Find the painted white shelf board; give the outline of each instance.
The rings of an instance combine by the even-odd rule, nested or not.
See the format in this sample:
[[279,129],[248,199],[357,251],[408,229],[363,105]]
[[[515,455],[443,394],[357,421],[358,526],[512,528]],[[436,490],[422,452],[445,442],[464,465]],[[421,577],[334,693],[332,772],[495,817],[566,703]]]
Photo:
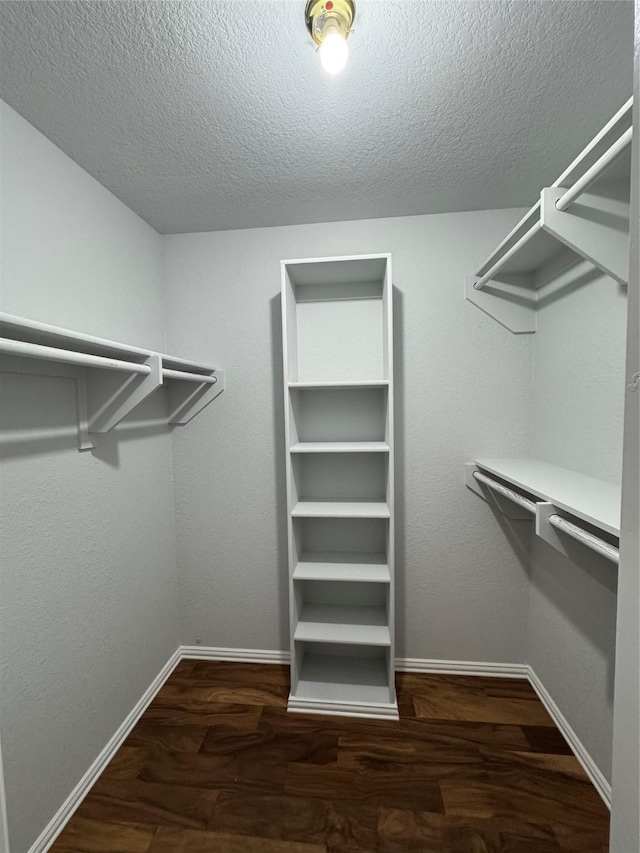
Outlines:
[[296,699],[335,703],[390,704],[390,697],[387,669],[383,658],[372,658],[311,654],[307,653],[303,658],[299,681],[294,695]]
[[349,441],[347,442],[300,442],[293,445],[290,449],[290,453],[341,453],[364,452],[389,452],[390,448],[387,442],[381,441]]
[[535,459],[476,459],[476,466],[544,500],[552,503],[559,508],[615,536],[620,536],[620,511],[621,493],[620,486],[594,478]]
[[322,501],[315,500],[311,501],[301,500],[294,506],[291,513],[292,517],[339,518],[390,518],[390,512],[387,503],[383,501],[334,501],[330,500]]
[[372,388],[389,386],[388,380],[359,380],[347,381],[339,380],[337,381],[293,381],[288,383],[288,387],[292,389],[327,389]]
[[[515,334],[536,332],[536,312],[540,303],[536,290],[551,281],[559,282],[570,268],[576,268],[575,273],[569,273],[569,283],[573,274],[578,279],[593,268],[623,284],[628,282],[628,235],[617,223],[625,215],[623,199],[611,199],[607,183],[631,184],[631,132],[633,99],[630,98],[554,183],[542,189],[540,199],[503,240],[473,276],[465,280],[465,298]],[[571,206],[577,197],[579,203],[575,209]],[[603,192],[591,190],[599,185]]]
[[390,573],[386,553],[364,552],[303,552],[294,570],[293,575],[293,580],[348,581],[390,583]]
[[150,355],[161,354],[163,367],[197,373],[208,374],[213,372],[215,368],[192,361],[133,346],[87,334],[0,312],[0,337],[87,354],[124,359],[139,363],[144,362]]
[[[567,258],[566,267],[581,260],[580,256],[566,248],[553,236],[539,227],[533,234],[509,260],[502,266],[499,275],[515,275],[531,274],[547,264],[557,256],[565,254]],[[539,200],[492,253],[477,271],[477,276],[481,277],[513,246],[540,222],[541,214],[540,210],[541,204]],[[532,286],[537,286],[533,281]]]
[[325,604],[310,604],[303,605],[294,634],[295,641],[322,642],[329,643],[386,646],[390,646],[390,634],[386,609],[384,606],[368,606]]

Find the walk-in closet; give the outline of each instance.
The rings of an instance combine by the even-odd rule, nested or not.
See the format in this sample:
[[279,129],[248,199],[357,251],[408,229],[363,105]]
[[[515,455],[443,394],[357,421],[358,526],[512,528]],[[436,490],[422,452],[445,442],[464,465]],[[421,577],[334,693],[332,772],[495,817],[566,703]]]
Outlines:
[[640,127],[640,7],[626,0],[3,0],[0,20],[0,853],[640,853]]

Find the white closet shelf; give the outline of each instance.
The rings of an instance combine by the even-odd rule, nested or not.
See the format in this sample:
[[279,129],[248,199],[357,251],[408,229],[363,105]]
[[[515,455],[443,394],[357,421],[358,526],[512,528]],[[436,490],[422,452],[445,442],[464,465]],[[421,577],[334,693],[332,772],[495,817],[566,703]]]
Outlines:
[[384,606],[363,606],[310,603],[303,605],[294,634],[294,641],[359,645],[389,646],[391,641],[386,609]]
[[293,381],[288,383],[289,389],[347,389],[372,388],[385,387],[389,385],[389,380],[355,380],[351,381],[345,380],[338,380],[334,381]]
[[330,442],[299,442],[291,446],[290,453],[337,453],[370,452],[379,452],[388,453],[390,449],[389,444],[383,441],[362,441]]
[[[224,390],[224,373],[211,366],[71,330],[0,312],[0,353],[3,357],[0,369],[15,373],[30,373],[74,378],[78,388],[78,426],[81,450],[93,447],[89,433],[107,433],[161,385],[167,385],[168,424],[185,424]],[[29,362],[46,363],[46,367],[25,367]]]
[[526,459],[477,459],[474,464],[483,471],[498,477],[502,480],[578,518],[599,529],[616,537],[620,536],[620,489],[618,485],[594,478],[538,460]]
[[214,367],[188,360],[129,345],[103,338],[78,332],[5,313],[0,311],[0,337],[28,343],[58,348],[63,350],[131,361],[133,363],[141,363],[151,355],[161,354],[164,368],[205,375],[215,372]]
[[349,501],[321,500],[302,500],[295,504],[291,512],[292,517],[327,518],[381,518],[386,519],[390,517],[389,507],[385,501],[363,501],[359,500]]
[[303,552],[293,572],[294,581],[310,580],[327,581],[342,581],[390,583],[390,574],[386,553],[350,552]]
[[[391,705],[388,670],[383,658],[370,658],[346,655],[342,656],[306,653],[302,661],[297,688],[289,703],[290,710],[304,710],[298,706],[296,701],[316,703],[328,702],[329,706],[342,703],[346,705],[379,706]],[[395,705],[389,716],[397,718],[398,714]],[[345,713],[338,708],[334,713]],[[330,712],[328,707],[324,712]]]
[[[466,298],[512,331],[518,333],[535,331],[536,290],[582,259],[623,284],[628,281],[628,234],[620,230],[618,223],[624,203],[611,201],[596,194],[584,195],[597,181],[613,179],[629,186],[631,169],[632,109],[633,101],[631,97],[551,186],[542,190],[540,199],[498,246],[473,277],[466,280]],[[490,285],[490,290],[483,294],[482,289]]]

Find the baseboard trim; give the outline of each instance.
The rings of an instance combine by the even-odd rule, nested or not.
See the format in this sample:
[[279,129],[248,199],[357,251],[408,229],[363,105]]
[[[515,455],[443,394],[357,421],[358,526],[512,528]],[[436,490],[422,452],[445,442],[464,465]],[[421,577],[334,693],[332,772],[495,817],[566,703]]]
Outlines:
[[178,648],[166,663],[100,753],[30,849],[28,853],[46,853],[62,831],[104,769],[115,753],[120,747],[151,702],[169,677],[181,659],[180,647]]
[[294,698],[289,698],[287,710],[294,713],[320,714],[336,716],[345,716],[361,718],[399,720],[399,715],[397,705],[381,705],[334,702],[326,702]]
[[549,714],[564,737],[607,807],[611,810],[611,785],[604,776],[575,732],[560,710],[556,703],[531,666],[527,666],[528,672],[528,679]]
[[410,658],[397,658],[395,662],[396,671],[400,672],[434,674],[467,675],[527,679],[529,674],[529,667],[525,664],[490,662],[456,661],[446,660]]
[[290,660],[290,653],[286,651],[271,650],[239,649],[219,647],[208,647],[197,645],[182,645],[179,649],[182,659],[221,661],[234,661],[246,663],[289,664]]
[[[38,838],[28,853],[46,853],[64,828],[106,766],[180,661],[184,659],[220,661],[234,661],[246,663],[289,664],[291,655],[288,651],[224,648],[181,645],[172,655]],[[602,773],[532,668],[526,664],[516,664],[441,660],[410,658],[397,658],[396,671],[403,672],[498,677],[527,679],[566,740],[606,805],[611,809],[611,786]],[[289,710],[304,713],[338,713],[334,708],[293,707],[290,699]],[[346,710],[347,715],[382,717],[383,714],[363,714],[358,706]]]

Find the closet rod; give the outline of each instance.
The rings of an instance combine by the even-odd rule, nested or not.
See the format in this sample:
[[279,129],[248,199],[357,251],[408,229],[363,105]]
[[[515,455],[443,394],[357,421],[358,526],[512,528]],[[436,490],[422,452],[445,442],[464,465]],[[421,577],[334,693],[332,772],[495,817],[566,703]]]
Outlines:
[[213,375],[207,375],[192,373],[170,369],[163,369],[162,374],[164,379],[177,379],[197,382],[200,383],[216,384],[218,380],[217,376]]
[[536,514],[536,506],[535,502],[512,490],[479,471],[474,471],[473,476],[476,480],[486,485],[493,490],[501,494],[533,514]]
[[516,255],[527,242],[532,239],[541,227],[541,221],[537,221],[491,268],[473,285],[474,289],[479,290],[483,288],[506,264],[514,255]]
[[613,546],[596,536],[586,531],[556,514],[548,516],[549,524],[586,545],[593,550],[617,564],[619,563],[619,549]]
[[632,128],[630,127],[622,135],[562,196],[556,203],[556,208],[560,211],[566,210],[568,206],[574,202],[577,197],[583,193],[622,152],[631,142],[632,138]]
[[149,365],[115,359],[56,348],[8,339],[0,339],[0,353],[37,359],[73,364],[81,366],[99,368],[139,374],[148,374],[152,371]]

